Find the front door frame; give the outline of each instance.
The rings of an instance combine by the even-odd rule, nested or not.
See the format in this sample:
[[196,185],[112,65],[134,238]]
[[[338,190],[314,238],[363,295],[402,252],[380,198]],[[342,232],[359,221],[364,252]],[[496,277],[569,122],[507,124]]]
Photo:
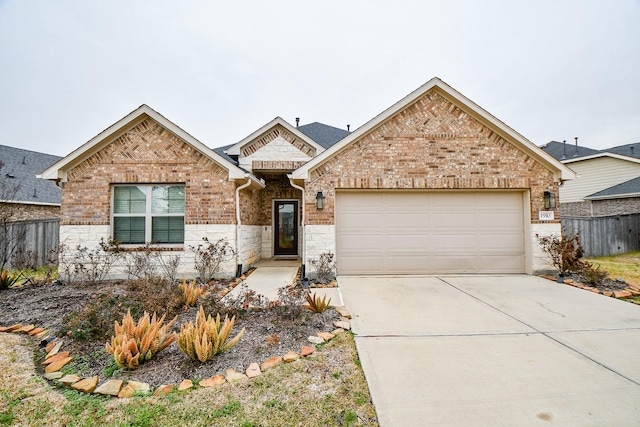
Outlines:
[[[300,207],[300,200],[296,199],[273,199],[272,204],[272,218],[273,240],[273,245],[272,247],[274,256],[299,256],[299,251],[300,241],[299,237]],[[278,208],[280,204],[289,204],[293,204],[295,210],[293,232],[294,244],[292,249],[282,248],[279,247],[279,240]]]

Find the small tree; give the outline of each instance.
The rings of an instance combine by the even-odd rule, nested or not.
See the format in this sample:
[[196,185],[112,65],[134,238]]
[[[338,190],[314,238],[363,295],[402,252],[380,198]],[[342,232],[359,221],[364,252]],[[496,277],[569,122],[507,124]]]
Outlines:
[[570,273],[578,271],[584,267],[584,263],[580,260],[583,255],[583,247],[580,245],[579,234],[571,236],[562,235],[562,236],[555,235],[538,237],[538,241],[541,246],[542,250],[549,258],[553,266],[559,271],[559,275],[563,277]]

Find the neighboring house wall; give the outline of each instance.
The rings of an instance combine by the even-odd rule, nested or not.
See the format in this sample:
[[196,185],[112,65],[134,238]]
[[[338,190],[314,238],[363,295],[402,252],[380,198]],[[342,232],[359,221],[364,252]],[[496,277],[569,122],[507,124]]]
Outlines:
[[640,197],[632,197],[628,198],[617,198],[598,200],[589,200],[581,202],[563,203],[560,206],[562,218],[577,217],[601,217],[615,215],[622,215],[640,213]]
[[60,215],[60,206],[17,203],[3,203],[7,208],[13,212],[10,221],[19,221],[45,219],[57,219]]
[[564,163],[578,174],[578,179],[565,182],[560,190],[560,203],[565,203],[582,202],[584,197],[634,178],[640,176],[640,163],[609,157],[598,157],[596,158]]
[[[407,190],[442,189],[451,190],[488,189],[529,190],[531,224],[525,227],[534,235],[541,232],[560,232],[559,222],[538,224],[538,211],[543,210],[543,190],[558,188],[552,172],[462,110],[433,89],[416,101],[346,147],[339,153],[310,171],[310,178],[306,183],[305,201],[307,212],[306,236],[307,240],[306,262],[327,250],[335,251],[335,190],[354,189],[384,189]],[[321,190],[326,197],[324,210],[315,210],[315,194]],[[528,236],[527,240],[534,247],[529,251],[535,256],[539,244]],[[547,262],[534,259],[534,269]]]
[[[184,183],[186,187],[184,260],[181,272],[193,267],[193,254],[188,247],[200,244],[203,237],[208,237],[211,242],[224,237],[234,248],[236,243],[235,210],[235,184],[229,180],[227,170],[209,159],[154,121],[148,118],[120,136],[104,148],[67,172],[68,182],[63,183],[60,240],[72,247],[78,244],[82,246],[95,245],[101,236],[107,238],[111,235],[110,219],[111,213],[111,184],[121,183],[138,184],[172,183]],[[235,271],[235,260],[230,260],[221,270]]]

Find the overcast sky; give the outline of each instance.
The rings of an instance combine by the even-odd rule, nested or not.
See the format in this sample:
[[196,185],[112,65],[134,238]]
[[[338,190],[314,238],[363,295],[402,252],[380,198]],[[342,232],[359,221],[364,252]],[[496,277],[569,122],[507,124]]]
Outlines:
[[206,145],[214,147],[235,143],[279,115],[293,125],[299,116],[302,124],[316,121],[342,128],[357,128],[436,75],[537,145],[578,136],[580,144],[596,148],[640,142],[640,0],[432,1],[331,1],[122,1],[0,0],[0,144],[64,156],[145,102]]

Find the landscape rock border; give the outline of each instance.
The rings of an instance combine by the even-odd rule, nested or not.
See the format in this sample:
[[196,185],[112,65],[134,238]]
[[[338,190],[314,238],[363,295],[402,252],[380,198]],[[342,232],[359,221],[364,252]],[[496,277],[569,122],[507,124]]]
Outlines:
[[[627,283],[625,289],[619,290],[603,290],[576,282],[572,279],[564,279],[564,284],[570,286],[589,291],[594,293],[603,295],[608,297],[612,297],[618,299],[623,299],[635,296],[640,296],[640,285],[631,284]],[[553,276],[544,275],[540,277],[556,282],[557,282],[557,277]]]
[[303,345],[299,352],[289,351],[282,356],[272,357],[260,363],[252,362],[244,373],[229,369],[210,378],[200,380],[196,385],[192,379],[185,379],[179,384],[164,384],[157,387],[152,394],[150,384],[133,380],[125,381],[118,379],[108,379],[102,382],[97,376],[85,378],[73,373],[65,375],[61,370],[75,359],[66,351],[61,351],[64,345],[63,339],[56,338],[49,330],[33,325],[25,325],[17,324],[6,327],[0,327],[0,333],[9,333],[22,334],[40,340],[40,346],[44,345],[46,354],[42,364],[44,371],[43,377],[49,381],[89,394],[126,398],[132,397],[139,393],[149,393],[155,396],[161,396],[169,394],[172,390],[185,391],[205,387],[213,387],[226,383],[250,380],[258,377],[265,371],[276,367],[284,363],[291,363],[309,356],[315,352],[318,345],[329,341],[337,335],[350,329],[351,314],[344,306],[332,306],[341,316],[340,320],[333,322],[335,328],[332,332],[320,331],[314,336],[310,336],[308,340],[311,345]]

